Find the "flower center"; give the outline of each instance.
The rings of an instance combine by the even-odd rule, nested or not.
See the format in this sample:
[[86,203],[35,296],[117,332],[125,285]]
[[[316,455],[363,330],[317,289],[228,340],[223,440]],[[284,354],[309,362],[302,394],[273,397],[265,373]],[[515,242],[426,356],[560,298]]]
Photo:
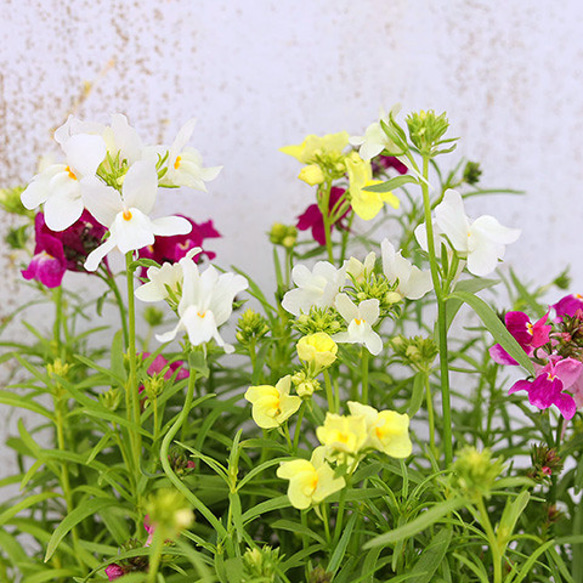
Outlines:
[[529,322],[526,325],[527,332],[532,336],[533,334],[533,324]]
[[359,326],[364,322],[364,319],[356,318],[354,319],[355,323]]
[[200,310],[198,313],[197,311],[197,315],[201,318],[204,319],[207,313],[207,311],[206,310],[201,313]]
[[132,214],[130,210],[125,209],[122,215],[124,220],[126,221],[130,221],[132,218]]
[[68,174],[69,178],[73,180],[77,180],[77,176],[75,174],[71,169],[70,166],[66,166],[65,169],[65,170]]
[[174,164],[174,169],[176,169],[176,170],[180,167],[181,161],[181,156],[177,156],[177,157]]

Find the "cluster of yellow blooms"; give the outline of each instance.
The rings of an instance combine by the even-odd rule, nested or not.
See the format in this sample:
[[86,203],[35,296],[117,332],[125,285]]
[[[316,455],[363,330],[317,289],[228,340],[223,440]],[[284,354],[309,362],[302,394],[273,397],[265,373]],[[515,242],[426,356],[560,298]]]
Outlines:
[[[349,415],[341,415],[328,412],[323,425],[316,429],[316,435],[321,445],[314,450],[310,460],[298,459],[282,462],[277,472],[279,478],[290,480],[288,495],[292,505],[301,510],[320,502],[346,485],[345,478],[336,472],[331,464],[338,463],[351,473],[367,451],[375,450],[396,458],[406,458],[411,454],[412,444],[409,435],[409,416],[388,410],[378,411],[372,407],[356,402],[348,401]],[[259,428],[270,429],[280,427],[299,409],[303,399],[310,398],[312,393],[304,388],[307,382],[296,383],[296,390],[300,396],[290,395],[292,376],[287,374],[274,385],[251,386],[245,394],[245,399],[253,404],[252,415]],[[307,367],[308,379],[312,379],[336,360],[337,346],[333,339],[327,334],[321,332],[305,336],[297,342],[298,357]]]
[[385,202],[391,205],[395,209],[399,207],[399,199],[391,192],[372,192],[363,189],[383,182],[372,178],[372,169],[370,161],[363,159],[355,150],[346,154],[342,152],[349,144],[349,134],[344,131],[334,134],[329,134],[321,137],[314,135],[308,135],[301,144],[282,147],[281,151],[295,158],[305,165],[300,172],[298,178],[312,186],[323,184],[348,174],[350,204],[355,213],[364,220],[371,220],[378,214],[383,207]]

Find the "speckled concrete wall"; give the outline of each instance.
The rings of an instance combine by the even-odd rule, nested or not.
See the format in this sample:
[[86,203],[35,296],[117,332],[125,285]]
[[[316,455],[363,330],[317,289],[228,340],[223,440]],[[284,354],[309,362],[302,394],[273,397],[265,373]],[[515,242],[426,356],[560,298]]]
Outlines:
[[[208,193],[173,192],[166,197],[164,211],[184,211],[200,221],[212,217],[225,238],[213,244],[223,265],[237,264],[268,283],[270,255],[263,235],[275,220],[290,222],[310,201],[311,189],[294,179],[298,170],[295,161],[276,151],[282,145],[300,142],[306,133],[327,133],[345,129],[357,135],[376,117],[379,107],[401,102],[406,110],[425,108],[448,111],[454,135],[463,136],[457,153],[482,162],[484,184],[524,189],[529,196],[475,201],[468,211],[474,215],[492,211],[505,225],[523,228],[522,240],[508,250],[507,259],[525,277],[543,281],[571,262],[575,291],[583,291],[583,266],[579,259],[583,205],[579,188],[583,178],[580,141],[583,131],[583,12],[576,0],[566,0],[560,4],[525,0],[310,0],[133,0],[3,0],[0,6],[0,82],[1,186],[17,185],[33,176],[38,155],[49,149],[51,130],[62,123],[72,109],[82,118],[107,121],[110,112],[125,112],[147,141],[170,141],[182,123],[194,115],[199,120],[192,143],[202,151],[206,164],[226,166]],[[3,300],[0,315],[7,314],[22,297],[18,271],[6,270],[13,259],[4,248],[1,259]],[[3,228],[11,221],[1,218]]]

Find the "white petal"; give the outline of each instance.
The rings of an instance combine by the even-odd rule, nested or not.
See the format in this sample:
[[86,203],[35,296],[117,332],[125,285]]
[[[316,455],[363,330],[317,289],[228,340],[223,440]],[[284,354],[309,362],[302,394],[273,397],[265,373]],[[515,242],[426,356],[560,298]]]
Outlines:
[[156,338],[159,342],[164,343],[172,341],[176,336],[180,329],[184,329],[184,325],[180,319],[175,328],[169,331],[162,334],[156,334]]
[[122,199],[118,191],[111,187],[107,186],[98,179],[93,177],[89,177],[82,180],[80,184],[84,204],[88,211],[103,225],[109,228],[113,223],[117,215],[124,210]]
[[150,161],[142,160],[132,165],[125,176],[122,188],[123,198],[124,202],[127,207],[134,207],[146,214],[150,213],[154,206],[158,189],[158,179],[156,169],[154,163]]
[[115,239],[111,235],[105,242],[90,253],[85,262],[84,267],[87,271],[95,271],[99,265],[101,261],[116,245]]
[[372,355],[378,355],[381,351],[383,346],[382,341],[380,337],[376,332],[371,329],[367,333],[364,339],[364,343],[366,347]]
[[468,270],[473,274],[477,276],[485,276],[494,271],[497,267],[498,259],[503,257],[504,251],[504,246],[493,243],[484,238],[468,256],[467,259]]
[[343,293],[339,293],[336,297],[335,302],[335,306],[337,310],[346,322],[351,322],[355,318],[359,317],[359,312],[356,306],[352,301],[347,295]]
[[142,142],[136,130],[130,125],[126,116],[118,113],[112,115],[111,130],[115,149],[120,152],[120,159],[125,159],[131,164],[140,159],[143,146]]
[[427,271],[422,271],[415,266],[412,266],[410,275],[406,285],[403,287],[399,286],[404,296],[409,299],[414,300],[419,299],[433,289],[433,285],[431,275],[431,273]]
[[104,159],[106,154],[106,147],[102,136],[83,134],[79,134],[73,136],[66,141],[62,147],[67,159],[69,165],[80,180],[82,177],[95,175],[98,167]]
[[478,231],[484,236],[487,237],[492,241],[500,244],[507,245],[513,243],[519,238],[521,231],[518,229],[507,228],[500,224],[496,218],[488,215],[483,215],[474,221],[471,226],[471,233]]
[[192,118],[186,122],[179,131],[170,149],[171,153],[170,158],[174,157],[173,158],[172,162],[173,164],[176,157],[184,148],[190,139],[193,133],[196,123],[196,118]]
[[361,302],[358,307],[358,311],[363,319],[370,325],[374,325],[379,318],[380,314],[380,303],[378,299],[368,299]]
[[248,282],[246,278],[238,274],[226,273],[220,276],[212,297],[210,306],[215,316],[217,327],[221,325],[228,320],[232,312],[232,307],[235,296],[248,287]]
[[463,254],[468,253],[468,237],[470,230],[469,222],[465,214],[463,201],[460,194],[456,191],[451,189],[446,192],[442,201],[435,209],[436,222],[442,233],[447,236],[454,248],[459,252]]
[[151,222],[154,234],[158,236],[168,236],[181,235],[190,233],[192,229],[192,225],[189,221],[182,217],[176,216],[170,216],[152,220]]
[[137,250],[153,244],[155,239],[152,229],[151,220],[143,213],[139,209],[131,207],[128,210],[131,215],[129,220],[125,219],[123,213],[119,213],[116,217],[110,229],[112,233],[115,237],[117,246],[122,253],[125,254],[132,250]]
[[44,215],[46,224],[52,231],[63,231],[77,221],[83,212],[84,208],[83,202],[79,194],[79,185],[77,184],[66,190],[62,190],[50,197],[45,203],[44,210]]

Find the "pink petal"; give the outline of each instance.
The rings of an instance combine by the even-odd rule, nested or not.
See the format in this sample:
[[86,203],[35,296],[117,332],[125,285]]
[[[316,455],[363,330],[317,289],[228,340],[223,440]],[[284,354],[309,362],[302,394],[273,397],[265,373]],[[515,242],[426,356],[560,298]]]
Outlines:
[[572,396],[567,393],[563,392],[556,397],[554,403],[559,409],[563,417],[567,420],[572,419],[576,412],[577,407],[575,401]]

